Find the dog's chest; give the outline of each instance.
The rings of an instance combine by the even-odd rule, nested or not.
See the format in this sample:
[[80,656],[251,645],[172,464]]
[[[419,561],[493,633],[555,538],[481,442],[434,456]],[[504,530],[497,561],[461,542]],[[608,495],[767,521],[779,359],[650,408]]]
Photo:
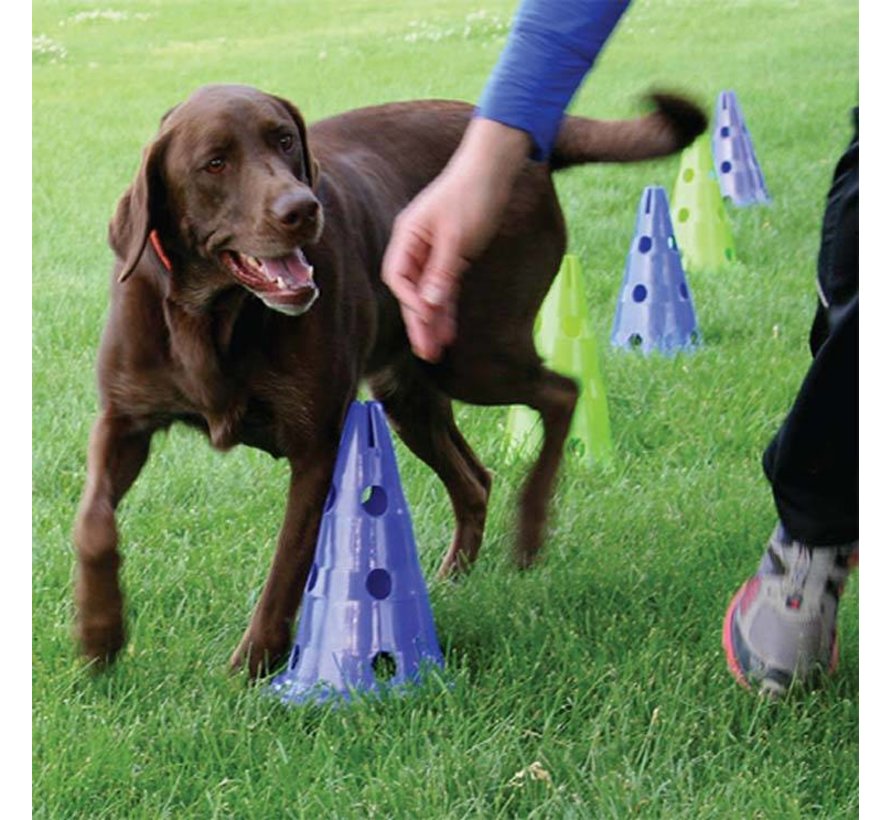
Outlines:
[[336,400],[351,384],[343,361],[311,355],[324,349],[318,338],[295,333],[293,324],[264,323],[262,313],[244,313],[222,344],[218,323],[212,316],[187,314],[168,302],[165,306],[166,334],[159,334],[152,345],[143,344],[140,357],[117,356],[117,362],[128,364],[115,370],[106,386],[117,405],[132,415],[154,419],[154,425],[180,421],[203,431],[216,449],[227,450],[240,443],[259,448],[276,457],[296,455],[312,445],[319,427],[340,404]]
[[179,385],[174,409],[169,404],[149,415],[170,416],[172,408],[172,421],[178,421],[203,430],[207,435],[213,447],[224,451],[241,444],[261,449],[276,457],[287,454],[291,449],[287,432],[290,426],[282,423],[281,414],[263,397],[233,390],[230,401],[224,402],[218,400],[209,405],[189,395],[186,385]]

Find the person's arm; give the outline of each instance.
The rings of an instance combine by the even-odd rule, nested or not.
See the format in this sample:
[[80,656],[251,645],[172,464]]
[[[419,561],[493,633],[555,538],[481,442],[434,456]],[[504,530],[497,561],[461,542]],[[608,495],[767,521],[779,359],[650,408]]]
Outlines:
[[419,357],[434,362],[453,340],[459,277],[493,238],[518,173],[528,158],[547,160],[567,105],[626,8],[630,0],[525,0],[519,8],[508,41],[461,143],[445,170],[398,216],[383,262],[382,277],[399,301],[412,349]]
[[436,361],[454,338],[456,302],[460,276],[474,258],[482,252],[499,227],[500,216],[512,191],[514,180],[529,154],[532,144],[526,133],[491,120],[479,118],[472,120],[459,147],[444,171],[424,189],[396,219],[392,236],[383,260],[382,278],[399,301],[410,343],[416,355],[428,361]]
[[563,116],[575,92],[590,69],[631,0],[524,0],[517,11],[507,43],[489,79],[478,104],[477,115],[526,132],[533,141],[532,159],[546,161],[550,154]]

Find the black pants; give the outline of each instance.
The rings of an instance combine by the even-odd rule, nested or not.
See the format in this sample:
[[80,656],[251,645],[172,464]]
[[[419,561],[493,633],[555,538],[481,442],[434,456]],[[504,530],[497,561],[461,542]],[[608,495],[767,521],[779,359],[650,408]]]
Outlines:
[[838,545],[858,540],[858,345],[859,327],[858,298],[858,108],[854,112],[855,135],[837,165],[825,210],[818,262],[819,301],[809,340],[814,358],[788,416],[764,453],[763,466],[772,488],[779,518],[790,537],[813,546]]

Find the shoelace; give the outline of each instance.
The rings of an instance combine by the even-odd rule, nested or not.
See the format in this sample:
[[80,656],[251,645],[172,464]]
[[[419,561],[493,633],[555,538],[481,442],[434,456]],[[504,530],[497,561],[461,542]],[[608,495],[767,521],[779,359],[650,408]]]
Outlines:
[[791,554],[791,560],[786,572],[786,582],[789,598],[799,600],[803,597],[803,593],[812,563],[812,556],[810,550],[797,542],[792,542],[787,549]]

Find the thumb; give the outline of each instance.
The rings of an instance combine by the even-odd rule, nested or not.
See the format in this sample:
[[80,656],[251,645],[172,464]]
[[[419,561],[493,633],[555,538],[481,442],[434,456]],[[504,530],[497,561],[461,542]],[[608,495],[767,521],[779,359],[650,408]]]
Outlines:
[[430,306],[441,307],[455,301],[461,275],[469,266],[469,261],[455,251],[459,243],[455,240],[444,240],[440,238],[433,247],[426,265],[420,283],[420,297]]

